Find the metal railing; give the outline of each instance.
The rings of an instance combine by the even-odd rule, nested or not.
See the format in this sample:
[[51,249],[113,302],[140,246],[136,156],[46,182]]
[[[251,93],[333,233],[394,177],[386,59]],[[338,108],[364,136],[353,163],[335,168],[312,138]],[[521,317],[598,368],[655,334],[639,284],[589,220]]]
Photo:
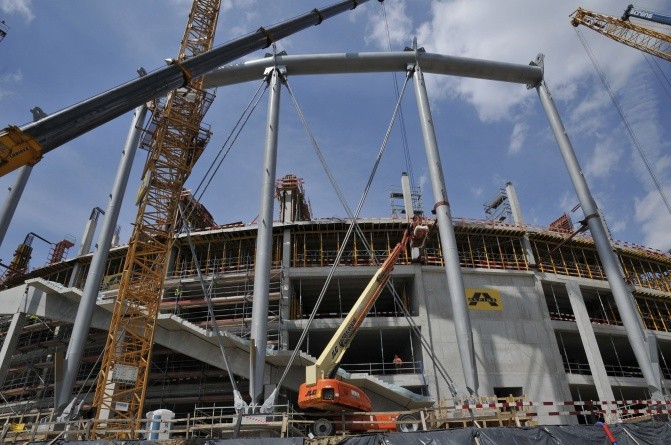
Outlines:
[[397,365],[392,362],[381,362],[359,363],[342,363],[339,367],[350,373],[365,373],[373,375],[413,374],[422,374],[423,372],[422,361],[412,361],[410,362],[404,362],[401,364]]

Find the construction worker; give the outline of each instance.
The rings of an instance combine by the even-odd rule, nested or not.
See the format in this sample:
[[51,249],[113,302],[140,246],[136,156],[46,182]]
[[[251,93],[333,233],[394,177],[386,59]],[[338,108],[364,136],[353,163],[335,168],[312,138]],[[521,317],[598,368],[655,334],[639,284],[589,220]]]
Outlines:
[[402,359],[396,354],[395,354],[393,359],[393,363],[397,374],[398,373],[399,373],[403,363]]

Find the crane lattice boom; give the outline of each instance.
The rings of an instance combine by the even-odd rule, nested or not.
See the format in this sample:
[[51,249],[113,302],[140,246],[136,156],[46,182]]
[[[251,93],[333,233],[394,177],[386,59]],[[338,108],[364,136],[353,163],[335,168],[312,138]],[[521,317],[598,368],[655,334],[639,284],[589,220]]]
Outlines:
[[573,26],[583,25],[596,31],[612,39],[660,58],[671,61],[671,35],[622,19],[590,11],[579,7],[571,16]]
[[149,372],[153,339],[166,269],[168,255],[173,240],[175,221],[183,185],[209,139],[210,131],[201,126],[202,119],[213,99],[212,95],[203,90],[202,77],[192,80],[189,72],[181,65],[182,61],[208,51],[212,46],[221,0],[194,0],[177,60],[172,62],[183,70],[185,86],[169,93],[164,104],[154,109],[149,137],[145,142],[151,151],[144,169],[141,198],[111,321],[94,400],[98,422],[96,426],[98,437],[135,437],[140,426]]

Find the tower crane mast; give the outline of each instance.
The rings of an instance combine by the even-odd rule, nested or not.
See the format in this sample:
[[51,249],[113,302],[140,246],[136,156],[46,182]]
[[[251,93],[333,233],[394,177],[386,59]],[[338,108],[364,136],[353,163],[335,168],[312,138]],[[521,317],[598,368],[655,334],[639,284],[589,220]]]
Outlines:
[[210,137],[209,129],[200,124],[213,99],[213,95],[203,90],[203,77],[193,78],[181,62],[207,52],[212,48],[221,0],[194,0],[177,59],[167,61],[179,67],[184,75],[184,86],[168,93],[164,103],[154,108],[147,145],[150,152],[144,169],[138,210],[109,329],[94,400],[97,411],[96,434],[100,437],[135,437],[141,421],[150,366],[152,345],[169,251],[173,241],[175,223],[183,185]]
[[662,32],[630,21],[629,17],[633,17],[665,25],[671,25],[671,17],[643,10],[629,5],[622,17],[618,18],[579,8],[571,16],[571,22],[574,27],[583,25],[614,40],[665,60],[671,61],[671,34]]

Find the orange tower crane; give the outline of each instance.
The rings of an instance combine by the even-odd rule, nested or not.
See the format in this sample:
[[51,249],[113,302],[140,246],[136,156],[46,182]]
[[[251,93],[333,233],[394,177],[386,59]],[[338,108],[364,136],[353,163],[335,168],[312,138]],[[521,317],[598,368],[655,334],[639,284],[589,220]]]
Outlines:
[[210,50],[212,46],[220,7],[220,0],[194,0],[177,59],[167,61],[181,68],[184,78],[184,86],[168,93],[164,103],[154,108],[147,145],[150,151],[144,170],[138,209],[108,334],[93,404],[97,410],[95,427],[98,437],[136,438],[141,420],[150,366],[152,346],[169,251],[173,242],[175,222],[183,186],[210,137],[210,130],[200,124],[213,99],[212,95],[203,90],[203,78],[193,78],[182,62]]

